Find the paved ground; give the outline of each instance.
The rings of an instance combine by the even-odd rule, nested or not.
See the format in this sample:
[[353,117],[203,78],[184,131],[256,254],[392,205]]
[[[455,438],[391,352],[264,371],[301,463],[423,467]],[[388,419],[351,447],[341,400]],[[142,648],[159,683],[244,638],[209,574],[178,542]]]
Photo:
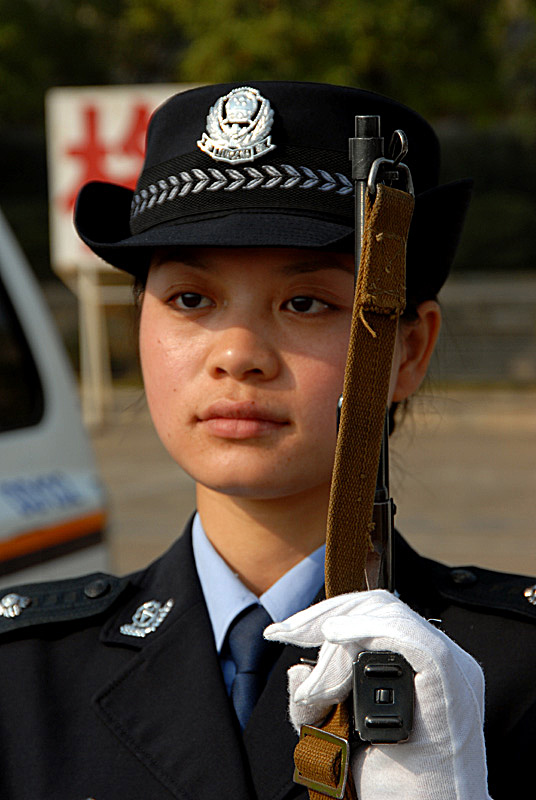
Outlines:
[[[536,539],[532,505],[536,487],[536,391],[510,392],[457,391],[424,395],[414,400],[412,409],[393,439],[391,451],[392,493],[399,508],[397,525],[420,552],[452,564],[472,564],[536,575]],[[191,481],[171,460],[153,432],[142,393],[120,393],[116,417],[103,429],[93,433],[93,442],[110,497],[113,568],[122,573],[144,565],[164,550],[179,533],[195,502]]]

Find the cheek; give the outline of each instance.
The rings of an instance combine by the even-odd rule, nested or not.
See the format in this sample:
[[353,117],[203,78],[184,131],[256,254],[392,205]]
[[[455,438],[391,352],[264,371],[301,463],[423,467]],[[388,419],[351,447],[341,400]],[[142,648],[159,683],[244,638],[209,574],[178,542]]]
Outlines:
[[160,421],[173,418],[176,414],[171,415],[171,404],[174,403],[176,409],[181,407],[177,397],[180,389],[188,385],[187,370],[191,357],[191,350],[182,346],[181,341],[156,314],[151,314],[150,310],[141,316],[140,327],[140,359],[146,394],[152,417],[158,429]]
[[151,322],[149,315],[146,313],[142,315],[140,326],[140,359],[146,394],[152,408],[152,401],[160,395],[166,384],[165,375],[170,371],[165,367],[168,357],[162,339],[162,334],[159,330],[158,326]]
[[343,390],[346,350],[342,347],[334,347],[329,353],[320,358],[314,359],[307,358],[300,364],[296,365],[295,374],[297,381],[297,389],[302,398],[302,409],[310,431],[315,431],[320,434],[320,427],[326,426],[331,430],[336,421],[338,399]]

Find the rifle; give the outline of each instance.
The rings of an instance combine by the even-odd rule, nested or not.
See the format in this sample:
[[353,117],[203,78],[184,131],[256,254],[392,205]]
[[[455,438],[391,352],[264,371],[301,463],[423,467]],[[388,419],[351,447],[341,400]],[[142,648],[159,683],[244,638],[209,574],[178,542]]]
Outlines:
[[[407,661],[398,654],[387,652],[380,653],[364,652],[355,660],[353,670],[353,733],[363,741],[373,744],[391,744],[408,740],[413,724],[413,672]],[[374,197],[378,180],[397,181],[403,176],[409,193],[414,195],[410,171],[402,161],[408,151],[407,137],[402,130],[395,130],[390,144],[391,158],[384,158],[384,141],[380,134],[380,116],[356,116],[355,121],[355,137],[349,140],[349,147],[355,191],[355,251],[354,284],[357,285],[365,230],[367,192]],[[365,563],[365,581],[368,589],[380,588],[395,592],[394,516],[396,507],[389,491],[389,410],[387,407],[384,419],[373,508],[373,524],[370,534],[372,548]],[[399,147],[395,154],[397,139]]]
[[[409,169],[402,161],[408,151],[408,141],[404,132],[398,128],[393,134],[390,145],[390,158],[384,157],[384,140],[381,136],[381,125],[380,116],[355,116],[355,136],[349,140],[349,153],[355,190],[354,199],[355,238],[354,289],[357,284],[365,231],[365,217],[367,192],[374,197],[379,179],[391,182],[399,180],[402,173],[405,178],[408,192],[413,195],[413,186]],[[374,501],[373,520],[374,526],[371,532],[371,539],[374,550],[367,560],[366,571],[367,588],[383,588],[393,592],[395,588],[394,571],[394,558],[393,525],[396,508],[389,492],[389,411],[387,407],[382,437]],[[398,140],[398,153],[394,152]]]
[[[355,191],[355,291],[351,333],[343,392],[338,405],[338,436],[328,518],[326,558],[326,593],[328,597],[350,591],[378,588],[394,589],[393,520],[395,508],[389,493],[388,468],[388,416],[386,406],[398,318],[405,305],[405,250],[413,206],[413,188],[409,168],[401,161],[408,149],[405,133],[396,130],[391,145],[399,150],[390,158],[384,157],[384,141],[380,134],[379,116],[356,116],[354,137],[348,141]],[[365,652],[358,655],[353,670],[352,714],[345,703],[335,706],[321,727],[303,725],[295,756],[295,782],[308,786],[311,800],[327,796],[352,800],[356,794],[349,776],[350,739],[356,738],[371,744],[393,743],[407,740],[413,723],[413,670],[398,653]],[[326,782],[315,765],[328,762],[336,783]],[[404,178],[406,192],[383,185]]]

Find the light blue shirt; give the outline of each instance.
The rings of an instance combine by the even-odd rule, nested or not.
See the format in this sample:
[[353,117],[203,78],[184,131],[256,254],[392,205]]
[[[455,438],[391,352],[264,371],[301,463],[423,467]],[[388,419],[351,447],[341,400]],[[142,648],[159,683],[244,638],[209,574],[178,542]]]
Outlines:
[[229,693],[236,671],[234,662],[222,654],[222,647],[229,627],[237,615],[253,604],[261,604],[274,622],[279,622],[307,607],[313,602],[324,583],[324,569],[325,545],[323,545],[292,568],[265,592],[259,598],[245,586],[217,552],[206,536],[199,515],[197,513],[193,523],[192,538],[194,558],[214,634],[215,643],[219,655],[226,687]]

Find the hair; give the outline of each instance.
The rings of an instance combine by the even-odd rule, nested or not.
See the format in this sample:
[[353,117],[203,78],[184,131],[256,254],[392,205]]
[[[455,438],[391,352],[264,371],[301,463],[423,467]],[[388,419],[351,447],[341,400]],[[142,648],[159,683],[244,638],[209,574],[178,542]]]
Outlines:
[[136,276],[132,287],[133,298],[135,307],[139,312],[141,309],[141,305],[143,296],[145,289],[147,278],[148,270],[146,270],[143,276]]

